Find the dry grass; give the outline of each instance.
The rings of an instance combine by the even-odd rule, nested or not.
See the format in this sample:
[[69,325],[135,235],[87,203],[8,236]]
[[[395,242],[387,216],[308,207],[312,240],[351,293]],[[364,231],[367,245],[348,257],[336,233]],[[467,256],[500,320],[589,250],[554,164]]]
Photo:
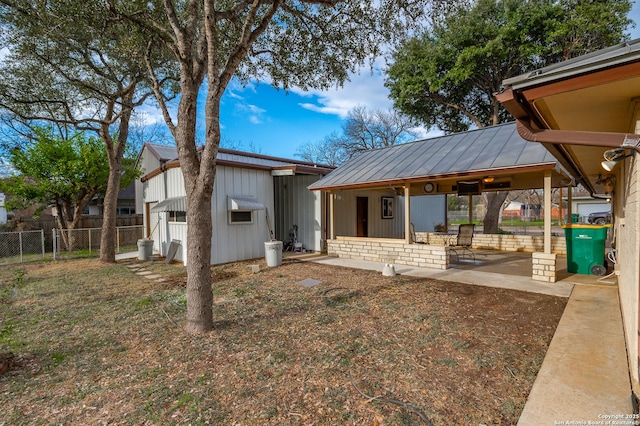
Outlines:
[[[399,276],[387,279],[374,272],[289,261],[277,268],[266,269],[263,261],[213,266],[216,330],[204,337],[187,336],[180,328],[185,316],[184,271],[179,267],[158,262],[144,263],[145,268],[169,278],[164,284],[139,277],[124,265],[104,265],[93,259],[0,268],[0,352],[14,352],[18,365],[0,377],[0,424],[187,424],[252,425],[424,425],[417,411],[437,425],[515,425],[567,300],[558,298],[505,290]],[[307,277],[324,281],[310,289],[296,283]],[[264,270],[254,275],[248,265],[259,262]],[[366,399],[354,386],[379,399]],[[386,401],[390,399],[406,402],[410,407]]]

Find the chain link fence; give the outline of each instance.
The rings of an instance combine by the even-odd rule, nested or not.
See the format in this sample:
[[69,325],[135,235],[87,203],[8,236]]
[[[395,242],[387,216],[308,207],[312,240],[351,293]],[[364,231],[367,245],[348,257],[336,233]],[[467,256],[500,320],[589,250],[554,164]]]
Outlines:
[[[9,232],[0,232],[0,264],[19,263],[30,261],[45,259],[47,255],[45,249],[45,235],[43,230],[33,230],[31,231]],[[50,258],[53,253],[49,253]]]
[[[101,240],[102,228],[86,228],[84,229],[62,230],[53,229],[53,247],[54,259],[77,257],[93,257],[99,255]],[[144,227],[141,225],[128,226],[116,227],[115,243],[116,247],[116,253],[122,253],[137,251],[137,240],[144,237]]]
[[[4,264],[21,263],[32,261],[40,261],[46,259],[53,259],[87,257],[94,257],[99,256],[101,235],[101,228],[84,228],[86,229],[63,230],[52,229],[51,234],[53,243],[47,244],[47,239],[44,230],[12,232],[0,232],[0,265]],[[137,240],[144,237],[144,227],[140,225],[117,227],[115,237],[116,253],[137,252]]]

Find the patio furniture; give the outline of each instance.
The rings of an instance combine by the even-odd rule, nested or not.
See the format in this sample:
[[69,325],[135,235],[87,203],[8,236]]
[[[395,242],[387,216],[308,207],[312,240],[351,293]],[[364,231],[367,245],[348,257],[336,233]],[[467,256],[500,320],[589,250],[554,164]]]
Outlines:
[[476,224],[462,224],[459,226],[458,233],[456,239],[455,244],[449,245],[449,250],[455,253],[456,257],[459,262],[460,256],[457,250],[461,250],[463,257],[465,252],[469,253],[473,259],[475,264],[475,255],[470,248],[472,244],[474,229]]

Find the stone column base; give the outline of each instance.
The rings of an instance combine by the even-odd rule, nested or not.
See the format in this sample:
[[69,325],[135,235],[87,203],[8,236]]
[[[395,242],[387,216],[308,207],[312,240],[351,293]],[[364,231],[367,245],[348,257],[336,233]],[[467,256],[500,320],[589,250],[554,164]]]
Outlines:
[[557,281],[556,273],[557,265],[557,254],[553,254],[538,252],[534,252],[532,255],[532,279],[534,280],[552,283]]

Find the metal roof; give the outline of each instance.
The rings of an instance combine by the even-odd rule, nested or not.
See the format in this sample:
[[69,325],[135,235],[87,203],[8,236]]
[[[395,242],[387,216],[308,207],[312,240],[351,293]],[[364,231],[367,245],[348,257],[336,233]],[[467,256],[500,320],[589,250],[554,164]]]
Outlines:
[[151,143],[145,144],[149,147],[151,152],[156,156],[159,161],[164,162],[172,160],[178,158],[177,147],[175,146]]
[[571,77],[578,75],[592,72],[606,68],[640,60],[640,39],[637,39],[625,42],[584,55],[555,64],[530,72],[504,80],[502,85],[516,89],[521,89],[532,86]]
[[382,185],[386,183],[407,180],[428,179],[474,173],[481,174],[544,165],[557,166],[557,160],[540,144],[528,142],[519,136],[514,122],[500,125],[429,139],[363,152],[310,186],[311,190],[331,189],[364,186]]
[[[291,174],[305,174],[324,175],[336,168],[333,166],[313,163],[299,160],[276,157],[253,153],[220,148],[217,154],[216,160],[219,165],[234,166],[238,167],[261,168],[269,170],[281,170],[286,169],[291,171]],[[161,163],[165,163],[165,168],[175,166],[179,166],[179,160],[176,146],[164,145],[152,143],[144,143],[149,150]],[[159,170],[153,170],[141,178],[143,182],[152,176],[157,174]]]

